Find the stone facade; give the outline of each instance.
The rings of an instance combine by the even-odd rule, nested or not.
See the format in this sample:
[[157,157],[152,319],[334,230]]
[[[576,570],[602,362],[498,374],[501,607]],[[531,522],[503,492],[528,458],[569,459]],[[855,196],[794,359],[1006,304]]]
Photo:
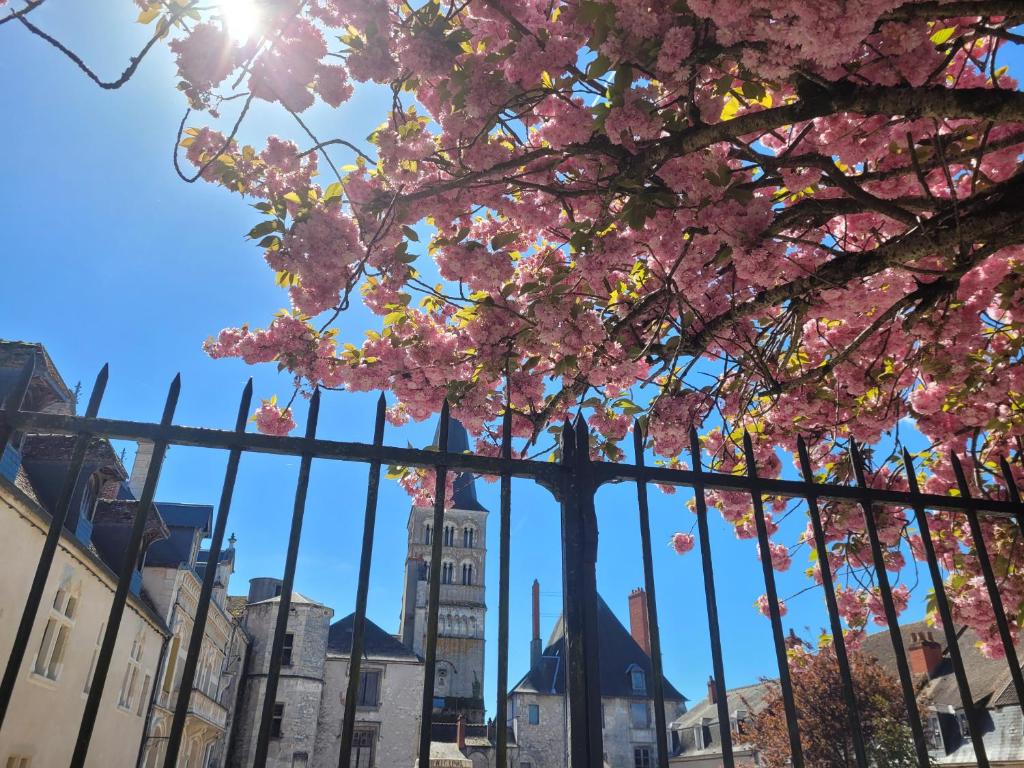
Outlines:
[[[268,768],[295,768],[310,764],[314,754],[324,686],[328,630],[333,612],[330,608],[293,592],[286,631],[291,641],[290,658],[283,659],[277,690],[275,718],[279,723],[272,732],[267,763]],[[257,741],[274,633],[280,602],[279,592],[280,582],[275,579],[252,579],[243,625],[251,639],[251,643],[230,765],[240,767],[251,765]]]
[[[71,533],[61,537],[4,726],[0,733],[0,765],[7,765],[12,758],[29,758],[33,766],[68,765],[81,719],[93,668],[118,578],[96,554]],[[135,766],[144,728],[150,694],[167,632],[162,620],[135,594],[129,596],[89,751],[87,767]],[[0,558],[5,566],[0,588],[0,658],[8,658],[49,523],[48,513],[6,478],[0,476]],[[46,631],[51,619],[67,631],[57,647],[57,636]],[[67,723],[73,726],[57,732],[41,723]]]
[[[484,627],[486,608],[484,593],[487,512],[477,504],[478,509],[453,508],[445,511],[442,532],[442,583],[440,591],[435,697],[444,700],[443,714],[452,717],[463,711],[472,721],[479,722],[483,718]],[[428,580],[433,536],[433,509],[413,507],[408,518],[408,546],[403,603],[399,634],[405,644],[421,656],[425,654],[425,645],[429,588]]]
[[[412,766],[415,761],[419,738],[420,694],[423,684],[423,663],[414,657],[392,657],[372,653],[361,662],[361,672],[380,673],[380,691],[376,706],[369,703],[357,706],[356,732],[366,731],[372,740],[372,762],[352,763],[360,768],[368,766]],[[320,711],[313,768],[337,768],[342,726],[349,675],[349,655],[330,652],[327,658],[323,704]]]

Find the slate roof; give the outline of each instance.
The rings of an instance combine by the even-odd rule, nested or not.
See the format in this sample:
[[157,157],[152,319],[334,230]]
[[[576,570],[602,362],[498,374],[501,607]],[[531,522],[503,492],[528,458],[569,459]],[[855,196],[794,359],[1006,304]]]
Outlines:
[[[487,511],[481,504],[477,498],[474,475],[470,473],[460,473],[455,479],[453,486],[453,501],[452,508],[471,511]],[[451,418],[449,424],[448,444],[447,448],[450,453],[465,453],[470,451],[470,447],[468,433],[464,426],[455,418]],[[434,436],[433,445],[438,446],[440,442],[440,425],[439,423]]]
[[[678,733],[679,745],[678,756],[671,762],[706,759],[722,754],[722,749],[717,704],[712,702],[705,696],[684,713],[669,724],[669,730]],[[765,680],[755,684],[734,688],[726,692],[726,703],[730,718],[735,716],[736,710],[746,710],[748,719],[763,709],[765,699],[770,690],[770,683]],[[736,756],[753,753],[753,747],[744,741],[741,730],[739,736],[730,723],[733,734],[733,749]],[[695,730],[698,726],[703,728],[702,737],[703,748],[697,749]]]
[[[649,681],[652,675],[651,660],[598,594],[598,650],[601,693],[603,697],[637,697],[631,686],[629,671],[634,665],[642,669]],[[513,688],[513,692],[533,692],[560,695],[565,693],[564,648],[564,633],[561,617],[557,623],[550,642],[538,661]],[[664,683],[664,699],[672,701],[687,701],[685,697],[665,678]],[[651,690],[648,685],[648,695],[643,698],[649,698]]]
[[191,566],[190,559],[192,555],[196,534],[203,538],[209,535],[213,509],[211,505],[188,504],[164,502],[154,503],[170,532],[168,538],[153,544],[147,555],[146,566],[178,568],[182,565]]
[[25,364],[31,356],[35,354],[35,365],[29,391],[30,402],[25,404],[38,410],[60,401],[73,405],[74,396],[62,378],[42,343],[7,340],[0,339],[0,402],[4,399],[7,393],[16,383]]
[[[975,704],[988,707],[1016,703],[1016,698],[1010,678],[1010,672],[1005,659],[989,659],[982,655],[977,646],[979,639],[971,629],[961,628],[958,633],[958,643]],[[900,628],[905,648],[910,646],[912,633],[931,633],[934,640],[942,646],[943,660],[934,677],[923,686],[920,692],[933,706],[960,708],[962,704],[949,657],[944,632],[928,626],[925,621],[903,624]],[[885,630],[870,635],[862,642],[861,651],[875,657],[884,668],[896,675],[895,653],[893,649],[889,631]],[[1018,653],[1024,652],[1024,644],[1018,643]]]
[[[394,637],[370,620],[366,619],[364,631],[364,657],[382,657],[420,659],[414,652]],[[354,620],[354,612],[332,624],[329,629],[328,638],[328,651],[336,654],[351,655]]]

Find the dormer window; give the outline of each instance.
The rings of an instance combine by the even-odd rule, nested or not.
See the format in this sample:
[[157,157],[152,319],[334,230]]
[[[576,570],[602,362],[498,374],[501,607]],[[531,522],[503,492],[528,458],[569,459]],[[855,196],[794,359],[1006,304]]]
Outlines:
[[970,730],[969,719],[966,712],[963,710],[958,710],[956,716],[960,734],[962,738],[966,739],[970,737]]
[[942,731],[939,718],[937,713],[932,712],[928,715],[926,734],[926,739],[929,750],[945,753]]
[[90,476],[83,488],[80,505],[80,513],[81,517],[91,522],[93,519],[98,501],[100,488],[102,481],[100,473],[97,472]]
[[643,670],[634,667],[630,672],[631,686],[633,693],[638,694],[646,694],[646,676]]

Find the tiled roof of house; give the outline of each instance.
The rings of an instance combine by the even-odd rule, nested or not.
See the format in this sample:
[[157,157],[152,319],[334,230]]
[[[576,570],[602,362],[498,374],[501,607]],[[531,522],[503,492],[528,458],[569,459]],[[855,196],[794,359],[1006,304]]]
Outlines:
[[[1010,672],[1005,659],[991,659],[984,656],[978,648],[979,639],[971,629],[961,628],[958,634],[958,644],[975,704],[986,706],[1002,706],[1006,703],[1016,703],[1016,695],[1005,691],[1010,682]],[[962,704],[943,632],[930,627],[923,621],[901,625],[900,629],[905,648],[911,646],[911,635],[918,633],[931,634],[933,639],[942,647],[943,660],[935,675],[923,685],[919,693],[935,706],[959,708]],[[862,642],[861,651],[875,657],[881,665],[895,675],[896,671],[895,653],[889,631],[885,630],[870,635]],[[1018,654],[1024,649],[1019,643]]]
[[[632,689],[630,672],[632,668],[639,667],[650,681],[652,673],[650,658],[637,643],[600,596],[598,596],[598,648],[601,694],[605,697],[633,697],[637,695]],[[514,687],[512,691],[546,693],[563,695],[565,690],[564,636],[560,617],[551,640],[538,661]],[[664,683],[664,695],[666,700],[685,701],[685,697],[666,679]]]

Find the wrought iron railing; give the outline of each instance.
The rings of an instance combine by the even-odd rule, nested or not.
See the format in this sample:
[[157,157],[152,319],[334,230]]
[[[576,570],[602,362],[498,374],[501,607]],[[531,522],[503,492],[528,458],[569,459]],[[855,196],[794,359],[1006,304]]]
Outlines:
[[[582,420],[563,426],[560,463],[512,458],[511,416],[504,415],[500,456],[448,453],[449,404],[441,409],[438,451],[385,446],[385,400],[379,398],[372,443],[317,439],[319,391],[312,395],[304,437],[276,437],[245,432],[252,395],[251,380],[243,391],[233,432],[173,424],[181,378],[171,383],[160,422],[150,423],[101,418],[97,415],[107,381],[107,367],[100,371],[84,416],[22,411],[21,407],[33,373],[34,359],[30,359],[0,414],[0,450],[15,432],[75,435],[76,443],[0,685],[0,728],[8,709],[90,438],[98,437],[152,442],[154,447],[73,752],[72,768],[84,766],[147,519],[168,445],[185,445],[230,451],[210,546],[209,563],[218,563],[241,455],[249,451],[301,457],[277,619],[253,765],[260,768],[266,763],[311,466],[314,459],[368,463],[369,472],[346,702],[357,700],[380,473],[384,463],[436,469],[433,531],[443,530],[446,477],[452,471],[500,476],[499,599],[496,724],[507,723],[511,477],[529,478],[550,489],[561,505],[563,585],[565,638],[568,766],[575,768],[602,765],[602,718],[598,668],[597,525],[594,501],[598,488],[610,482],[635,482],[648,613],[658,768],[667,768],[669,755],[655,581],[653,571],[647,488],[650,483],[690,487],[694,492],[714,676],[719,690],[726,690],[706,501],[708,489],[750,494],[761,552],[770,551],[763,501],[765,496],[801,499],[807,502],[819,562],[829,562],[818,501],[856,502],[863,509],[872,559],[919,765],[929,766],[929,755],[874,515],[876,506],[914,509],[953,668],[967,716],[978,766],[988,768],[978,709],[971,694],[930,532],[929,512],[940,510],[964,514],[971,531],[1019,702],[1024,703],[1024,680],[980,526],[980,515],[1009,519],[1020,525],[1024,509],[1007,463],[1002,465],[1009,501],[972,497],[959,460],[952,456],[960,496],[920,493],[910,455],[903,453],[909,492],[871,487],[865,481],[863,461],[855,445],[850,451],[857,485],[816,484],[806,446],[798,441],[802,480],[758,477],[750,435],[744,435],[745,475],[703,471],[697,433],[690,436],[691,470],[645,465],[642,431],[635,428],[635,464],[592,461],[588,429]],[[205,572],[164,761],[165,768],[177,765],[217,569],[208,567]],[[429,766],[442,558],[442,536],[433,536],[419,749],[419,766]],[[773,567],[768,556],[761,558],[783,703],[786,714],[792,766],[802,768],[804,763]],[[830,568],[821,568],[821,580],[842,682],[857,766],[869,768]],[[725,695],[716,697],[723,765],[734,768],[730,714]],[[345,707],[339,765],[348,768],[357,708]],[[507,766],[509,728],[495,727],[497,766]]]

